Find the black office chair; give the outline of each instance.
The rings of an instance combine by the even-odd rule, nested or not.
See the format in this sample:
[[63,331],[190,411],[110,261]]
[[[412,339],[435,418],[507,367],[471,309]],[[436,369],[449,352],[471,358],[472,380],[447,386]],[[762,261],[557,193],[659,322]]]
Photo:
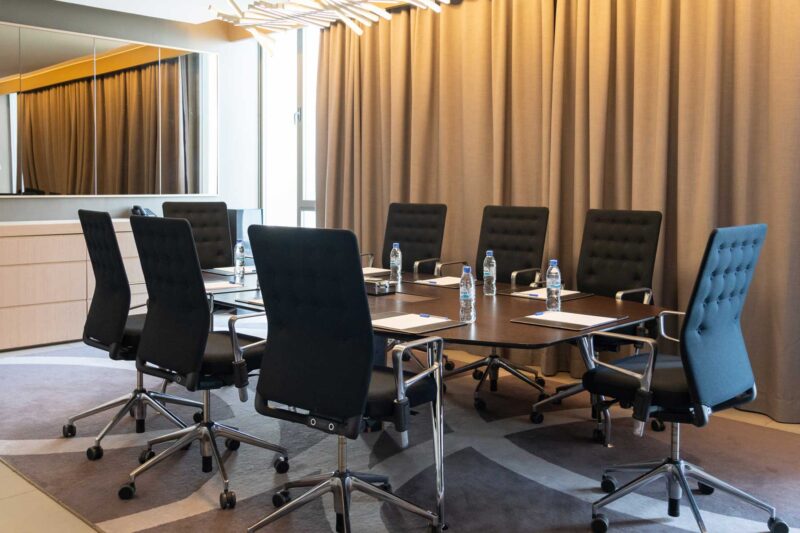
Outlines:
[[[140,457],[141,466],[131,472],[129,483],[122,486],[117,494],[122,499],[131,499],[136,493],[135,479],[141,474],[196,440],[201,441],[202,471],[212,471],[212,457],[217,463],[224,486],[219,505],[224,509],[234,507],[236,503],[235,493],[229,490],[229,480],[216,443],[216,437],[223,437],[228,450],[236,450],[242,442],[277,452],[279,456],[273,464],[277,471],[286,472],[289,467],[285,448],[266,442],[229,426],[213,421],[211,417],[211,390],[233,385],[239,388],[241,400],[245,401],[248,372],[260,367],[264,344],[261,339],[235,333],[236,316],[230,319],[228,332],[209,332],[210,317],[204,284],[190,225],[186,220],[132,216],[131,223],[149,295],[147,320],[142,333],[136,360],[137,369],[146,374],[168,379],[182,385],[189,391],[202,390],[203,416],[195,425],[149,440]],[[174,441],[167,449],[156,456],[152,449],[153,445]]]
[[[112,221],[108,213],[83,210],[78,212],[96,283],[92,301],[83,330],[83,342],[90,346],[106,351],[113,360],[134,360],[145,320],[145,314],[129,315],[131,299],[130,287]],[[136,417],[136,433],[145,432],[146,406],[150,406],[178,427],[183,428],[187,425],[163,405],[168,402],[202,409],[202,403],[166,394],[163,388],[161,392],[148,391],[144,387],[142,373],[137,371],[136,387],[131,393],[70,417],[62,428],[62,434],[66,439],[76,436],[75,422],[86,417],[117,407],[121,408],[96,437],[93,445],[85,451],[88,459],[97,460],[103,456],[102,440],[119,422],[127,412]]]
[[[337,531],[350,533],[349,509],[351,492],[358,491],[426,518],[434,530],[441,530],[443,505],[443,413],[441,399],[441,365],[442,343],[441,338],[429,338],[394,347],[394,368],[373,368],[372,353],[373,332],[355,235],[349,231],[251,226],[249,234],[268,318],[269,332],[256,391],[256,410],[264,415],[297,423],[338,436],[338,470],[287,483],[277,489],[272,501],[278,509],[249,528],[253,532],[324,494],[333,493],[337,519]],[[349,472],[346,455],[346,439],[357,439],[364,426],[365,416],[383,419],[407,419],[410,408],[430,402],[433,424],[433,438],[437,485],[437,513],[427,511],[392,494],[387,476]],[[416,346],[427,346],[428,368],[419,374],[404,372],[402,354]],[[295,500],[291,500],[290,488],[314,487]],[[271,260],[279,254],[281,261]]]
[[[486,206],[484,210],[475,265],[475,271],[479,280],[483,280],[483,263],[487,250],[492,250],[497,264],[496,281],[526,285],[539,280],[548,221],[549,211],[547,207],[530,207]],[[489,356],[447,373],[445,378],[472,371],[475,379],[480,381],[475,391],[475,407],[480,410],[485,409],[485,401],[479,397],[480,390],[488,377],[491,391],[497,391],[499,370],[504,370],[538,390],[541,395],[546,395],[544,389],[545,382],[533,368],[515,363],[502,357],[493,349]],[[464,260],[437,264],[435,275],[440,275],[445,266],[457,264],[467,264]],[[448,360],[446,370],[452,370],[452,365]],[[525,373],[532,374],[534,378],[530,378]]]
[[[434,272],[436,262],[440,259],[447,210],[447,206],[442,204],[393,203],[389,207],[381,258],[383,268],[389,268],[390,260],[389,258],[393,243],[399,242],[402,253],[402,272],[424,273],[429,274]],[[367,252],[360,255],[368,258],[368,265],[372,267],[374,260],[374,253]]]
[[186,219],[190,222],[200,264],[202,269],[208,269],[233,266],[233,245],[231,239],[228,210],[225,202],[164,202],[162,208],[164,217]]
[[[752,401],[756,395],[756,386],[740,324],[740,316],[766,234],[766,224],[715,229],[710,236],[686,313],[666,312],[661,314],[661,335],[680,345],[680,357],[658,355],[657,342],[646,337],[636,340],[649,346],[649,353],[634,356],[609,364],[594,360],[598,366],[584,373],[583,383],[590,393],[613,397],[633,407],[636,433],[642,436],[645,421],[650,417],[670,423],[672,433],[670,457],[659,461],[616,466],[604,470],[602,488],[609,494],[592,505],[592,529],[597,532],[605,532],[609,525],[607,517],[599,512],[601,508],[658,479],[666,478],[669,491],[668,515],[679,516],[681,496],[685,494],[701,532],[706,528],[688,482],[690,478],[698,482],[701,494],[711,494],[716,488],[770,513],[768,527],[771,532],[788,532],[788,525],[778,518],[773,507],[722,481],[682,459],[680,453],[680,424],[691,424],[701,428],[707,424],[712,413]],[[684,315],[679,340],[664,333],[664,317],[670,314]],[[610,475],[615,472],[646,472],[618,489],[616,479]],[[634,341],[626,336],[614,333],[595,333],[592,338]]]
[[[652,279],[659,239],[662,216],[658,211],[604,210],[592,209],[587,213],[576,275],[577,291],[624,300],[635,300],[650,305],[653,300]],[[559,404],[563,399],[584,392],[583,384],[579,383],[556,388],[554,395],[542,399],[533,406],[530,418],[536,424],[543,422],[544,416],[540,409],[549,404]],[[608,446],[611,439],[609,407],[598,398],[593,398],[593,413],[599,424],[594,431],[594,439]],[[619,351],[620,347],[632,343],[621,339],[601,339],[594,347],[595,352]],[[646,335],[648,330],[634,325],[618,332],[630,335]],[[585,350],[580,350],[588,369],[594,364],[586,358]],[[637,351],[642,347],[636,342],[633,347]]]

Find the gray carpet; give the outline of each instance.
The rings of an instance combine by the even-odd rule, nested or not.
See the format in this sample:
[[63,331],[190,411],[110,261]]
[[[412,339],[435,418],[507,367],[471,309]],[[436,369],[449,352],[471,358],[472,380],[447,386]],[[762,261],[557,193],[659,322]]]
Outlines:
[[[215,472],[202,474],[197,444],[138,478],[135,499],[119,501],[116,491],[135,467],[143,441],[172,427],[159,416],[148,415],[146,435],[136,434],[128,416],[104,443],[105,454],[101,461],[89,462],[83,453],[109,417],[103,414],[79,422],[77,438],[60,439],[61,426],[68,415],[130,391],[136,375],[131,364],[110,361],[104,353],[80,345],[0,356],[0,458],[104,532],[153,531],[165,532],[241,531],[272,510],[270,489],[287,479],[330,470],[335,466],[336,438],[306,428],[261,417],[249,403],[239,403],[235,389],[214,392],[213,417],[289,448],[292,468],[288,475],[276,475],[271,467],[273,454],[244,445],[236,452],[225,452],[225,461],[239,501],[234,511],[221,511],[216,500],[222,485]],[[591,430],[585,398],[573,398],[547,414],[544,425],[532,426],[526,416],[538,393],[507,376],[501,379],[499,393],[483,393],[489,408],[480,414],[472,406],[473,379],[467,376],[448,382],[446,401],[446,511],[451,530],[467,532],[588,531],[591,501],[599,497],[598,479],[601,465],[664,457],[668,452],[667,435],[649,432],[643,440],[633,436],[627,412],[618,411],[614,426],[615,447],[607,450],[590,441]],[[778,506],[779,514],[793,526],[800,526],[800,436],[714,417],[707,429],[685,428],[683,441],[685,458]],[[349,446],[351,469],[390,474],[396,494],[432,508],[434,474],[432,464],[430,419],[426,408],[412,419],[410,449],[400,450],[393,430],[366,434]],[[686,506],[679,519],[667,518],[663,484],[654,484],[645,492],[625,498],[607,513],[616,531],[672,531],[697,529]],[[766,516],[726,495],[697,496],[711,531],[765,531]],[[425,531],[424,521],[357,495],[352,506],[354,531]],[[330,498],[309,505],[263,531],[333,531],[335,516]],[[193,409],[175,408],[175,412],[189,421]]]

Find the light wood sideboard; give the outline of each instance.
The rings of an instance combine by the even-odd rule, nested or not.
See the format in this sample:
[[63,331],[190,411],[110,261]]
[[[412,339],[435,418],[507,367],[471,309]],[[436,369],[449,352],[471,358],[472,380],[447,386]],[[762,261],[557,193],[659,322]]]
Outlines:
[[[47,221],[43,222],[0,222],[0,351],[80,339],[94,289],[94,279],[79,221]],[[132,291],[132,305],[145,302],[147,295],[130,225],[128,219],[115,219],[114,224]]]

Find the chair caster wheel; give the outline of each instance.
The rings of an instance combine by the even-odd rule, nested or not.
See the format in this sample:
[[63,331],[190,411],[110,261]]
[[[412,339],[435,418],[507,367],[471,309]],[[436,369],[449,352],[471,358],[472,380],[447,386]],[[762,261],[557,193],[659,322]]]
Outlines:
[[542,402],[549,398],[550,397],[547,393],[541,392],[538,397],[537,402]]
[[768,519],[768,525],[770,533],[789,533],[789,527],[784,521],[777,517]]
[[234,491],[224,490],[226,491],[221,492],[219,498],[220,506],[223,510],[228,509],[233,509],[236,505],[236,495]]
[[530,415],[530,421],[535,424],[540,424],[544,421],[544,417],[542,413],[533,411]]
[[139,463],[142,464],[146,463],[148,461],[155,456],[155,452],[151,449],[145,449],[140,453],[139,458]]
[[486,408],[486,403],[483,399],[479,398],[475,398],[474,401],[474,406],[476,410],[480,411],[484,411]]
[[103,456],[103,451],[102,447],[96,445],[91,447],[86,450],[86,454],[87,458],[91,461],[100,460]]
[[444,366],[445,370],[450,371],[454,370],[455,368],[455,364],[451,361],[449,360],[445,362]]
[[428,526],[427,532],[428,531],[431,533],[437,533],[440,531],[445,531],[449,529],[449,526],[446,524],[442,524],[441,527],[432,525]]
[[593,517],[591,524],[591,528],[594,533],[607,533],[609,526],[609,522],[606,516],[602,514],[598,514]]
[[63,426],[62,427],[62,436],[65,438],[71,438],[75,436],[76,434],[76,426],[73,424],[67,424]]
[[276,472],[280,474],[284,474],[288,472],[290,468],[289,461],[287,457],[278,456],[273,462],[273,466]]
[[213,467],[213,460],[211,456],[205,457],[207,456],[202,456],[202,472],[207,473],[212,471]]
[[225,438],[225,446],[228,450],[235,451],[239,449],[241,443],[237,440],[229,438]]
[[202,422],[203,420],[203,413],[202,411],[198,411],[193,414],[193,421],[198,424]]
[[135,422],[135,429],[136,433],[144,433],[145,431],[145,420],[143,419],[137,419]]
[[474,380],[480,380],[483,378],[484,372],[480,370],[477,369],[473,371],[472,376]]
[[608,494],[612,493],[617,490],[617,480],[613,476],[607,475],[603,475],[601,483],[601,488],[604,492]]
[[544,378],[540,376],[537,376],[534,380],[534,382],[540,386],[544,387],[546,384],[546,382]]
[[118,492],[118,497],[123,500],[129,500],[133,498],[136,492],[135,484],[132,482],[121,487]]
[[676,498],[668,498],[668,515],[672,517],[680,517],[680,500]]
[[698,482],[698,491],[703,495],[710,495],[714,493],[715,489],[714,487],[704,483],[700,482]]
[[593,441],[602,444],[606,443],[605,442],[605,434],[603,430],[595,428],[592,433],[592,437]]
[[272,497],[272,502],[274,507],[279,508],[286,504],[291,500],[291,496],[289,490],[284,490],[275,493]]
[[136,417],[135,409],[134,407],[130,407],[128,411],[128,413],[129,417],[134,418]]
[[490,391],[492,392],[496,392],[498,389],[498,380],[494,379],[496,380],[490,380]]
[[651,429],[656,432],[661,432],[665,431],[666,427],[664,422],[660,420],[656,419],[652,419],[654,420],[651,420]]

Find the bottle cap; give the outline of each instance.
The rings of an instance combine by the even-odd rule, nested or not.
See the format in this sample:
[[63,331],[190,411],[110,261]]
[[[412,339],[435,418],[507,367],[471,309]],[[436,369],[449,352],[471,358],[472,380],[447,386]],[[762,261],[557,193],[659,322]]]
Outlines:
[[487,250],[486,252],[486,256],[491,257],[493,257],[493,250]]
[[558,263],[557,259],[550,259],[549,264],[551,266],[557,266],[558,264]]
[[471,267],[469,266],[464,266],[463,269],[463,273],[471,273]]
[[400,248],[400,244],[396,242],[394,243],[392,244],[394,245],[392,245],[394,249],[398,249]]

